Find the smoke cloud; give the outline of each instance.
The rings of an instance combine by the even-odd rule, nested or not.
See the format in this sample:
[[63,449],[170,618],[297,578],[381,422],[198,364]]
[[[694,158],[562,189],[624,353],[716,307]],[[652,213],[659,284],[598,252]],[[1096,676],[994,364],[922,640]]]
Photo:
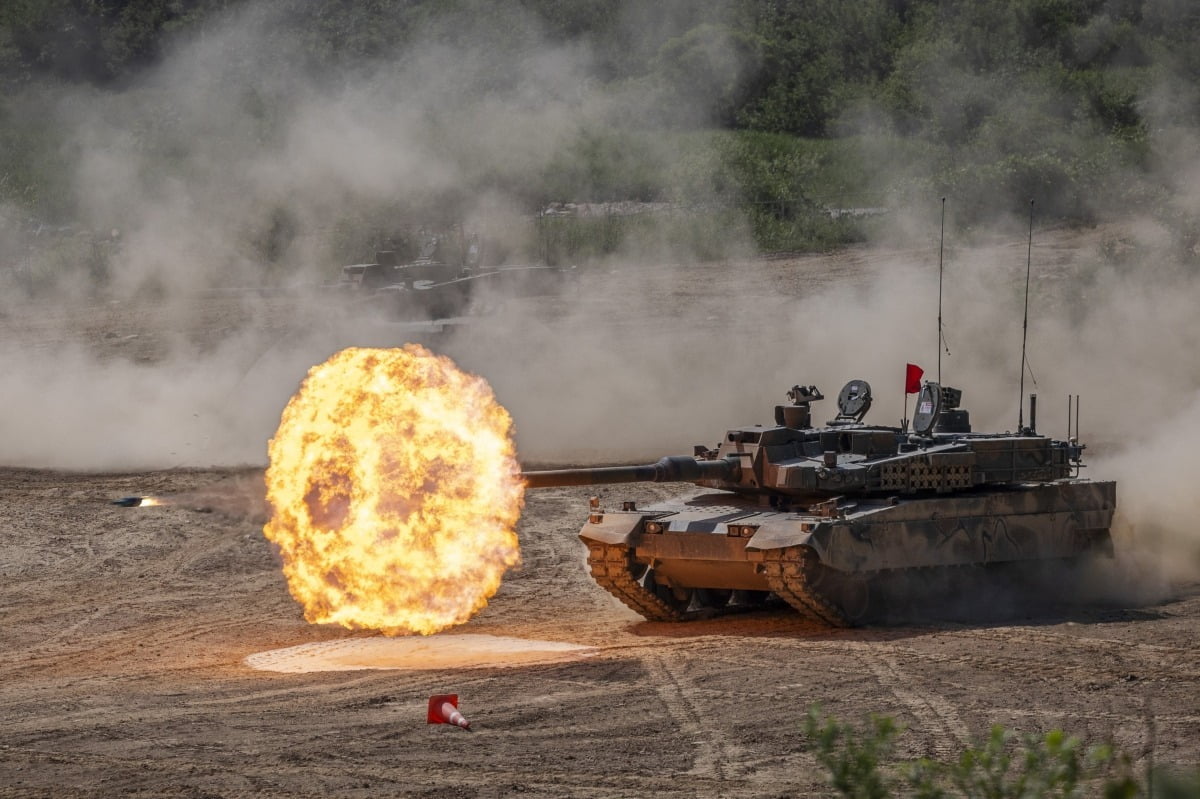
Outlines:
[[[938,203],[894,215],[880,244],[827,255],[700,264],[665,245],[582,266],[542,297],[485,296],[494,312],[440,332],[351,313],[316,288],[350,258],[369,259],[371,244],[355,237],[435,198],[465,202],[470,217],[489,214],[524,225],[520,178],[550,169],[588,131],[653,105],[652,96],[599,90],[586,46],[551,41],[511,8],[500,12],[527,37],[518,57],[498,55],[480,22],[452,44],[434,40],[336,75],[311,74],[296,43],[274,33],[271,6],[258,6],[203,32],[137,85],[119,92],[71,91],[58,98],[58,121],[72,132],[71,183],[80,217],[101,239],[71,243],[71,258],[106,249],[105,291],[94,294],[94,273],[30,300],[13,293],[0,304],[0,398],[8,423],[0,441],[0,462],[22,466],[107,470],[262,463],[281,410],[308,368],[346,345],[396,346],[416,338],[487,378],[515,419],[518,447],[525,461],[547,464],[653,458],[715,443],[727,427],[769,422],[790,385],[816,383],[829,398],[814,409],[818,420],[834,417],[836,391],[852,377],[870,381],[877,400],[869,418],[894,425],[904,416],[903,365],[915,361],[937,377]],[[1197,576],[1199,494],[1184,484],[1200,461],[1199,281],[1181,256],[1179,238],[1161,220],[1130,215],[1089,230],[1034,230],[1026,389],[1039,393],[1039,430],[1065,437],[1067,394],[1080,394],[1090,477],[1118,479],[1123,535],[1132,549],[1150,540],[1184,579]],[[948,352],[942,351],[942,382],[961,388],[976,430],[1016,428],[1026,259],[1025,231],[1009,220],[990,233],[947,228],[943,311]],[[1153,142],[1176,213],[1196,218],[1200,137],[1172,123]],[[885,174],[892,153],[867,148]],[[730,250],[750,251],[735,228]]]

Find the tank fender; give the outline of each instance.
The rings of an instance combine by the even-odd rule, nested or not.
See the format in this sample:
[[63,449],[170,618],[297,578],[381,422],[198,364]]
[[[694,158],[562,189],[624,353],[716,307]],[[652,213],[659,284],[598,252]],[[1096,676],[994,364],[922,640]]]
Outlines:
[[763,524],[747,542],[746,549],[769,550],[801,545],[811,548],[823,564],[840,571],[855,572],[867,570],[870,564],[877,556],[872,538],[872,528],[868,525],[847,524],[843,521],[824,521],[803,523],[809,530],[801,530],[801,521],[793,520]]
[[613,545],[629,545],[635,534],[639,532],[646,516],[636,513],[619,512],[621,513],[602,513],[594,515],[585,523],[579,534],[581,540]]
[[816,547],[817,543],[814,539],[814,531],[819,528],[821,524],[811,525],[812,529],[806,531],[801,529],[801,522],[793,520],[789,521],[769,521],[760,525],[746,543],[746,548],[750,550],[764,550],[779,549],[797,545],[806,545]]

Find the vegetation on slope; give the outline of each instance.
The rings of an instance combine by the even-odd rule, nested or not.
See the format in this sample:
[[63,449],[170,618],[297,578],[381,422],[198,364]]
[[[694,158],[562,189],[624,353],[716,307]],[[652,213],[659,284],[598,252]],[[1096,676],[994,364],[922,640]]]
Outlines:
[[[72,180],[81,143],[62,111],[75,100],[142,90],[174,55],[229,22],[259,31],[237,101],[257,120],[264,141],[277,134],[288,109],[273,83],[295,75],[324,88],[419,72],[434,51],[455,54],[451,104],[532,102],[522,90],[531,70],[563,70],[563,102],[585,91],[591,111],[536,164],[501,157],[467,175],[440,203],[484,191],[504,191],[532,211],[551,201],[597,202],[635,200],[715,207],[742,216],[762,249],[824,248],[864,236],[863,221],[829,214],[830,209],[893,206],[950,195],[964,220],[1020,211],[1035,197],[1043,215],[1082,222],[1131,204],[1157,212],[1182,229],[1196,229],[1187,210],[1179,210],[1171,174],[1200,117],[1200,10],[1177,0],[1024,0],[978,3],[961,0],[807,0],[801,3],[758,0],[513,0],[504,4],[477,0],[156,0],[13,0],[0,6],[0,202],[42,219],[73,220],[82,214]],[[129,136],[164,169],[182,169],[178,148],[155,137],[173,122],[170,99],[146,97],[138,108],[162,107]],[[539,64],[549,50],[568,64]]]

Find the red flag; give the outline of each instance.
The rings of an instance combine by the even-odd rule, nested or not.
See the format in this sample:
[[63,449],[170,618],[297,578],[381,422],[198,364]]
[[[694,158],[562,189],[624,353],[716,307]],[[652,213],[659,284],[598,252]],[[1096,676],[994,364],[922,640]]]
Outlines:
[[906,367],[906,395],[920,392],[920,380],[924,373],[922,368],[914,364],[909,363]]

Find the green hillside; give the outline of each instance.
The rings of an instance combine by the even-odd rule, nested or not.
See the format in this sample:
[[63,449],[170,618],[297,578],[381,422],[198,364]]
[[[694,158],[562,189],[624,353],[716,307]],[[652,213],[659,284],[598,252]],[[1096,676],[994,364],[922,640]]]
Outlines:
[[[1196,224],[1178,201],[1178,159],[1192,154],[1200,107],[1200,6],[1181,0],[1002,0],[986,3],[921,0],[661,0],[515,0],[500,4],[481,0],[278,0],[12,0],[0,6],[0,199],[6,214],[94,227],[107,221],[80,192],[78,174],[98,130],[121,127],[121,152],[138,160],[137,171],[189,181],[200,137],[210,137],[206,148],[252,142],[265,153],[294,139],[297,99],[358,97],[366,108],[420,108],[429,151],[455,164],[456,178],[371,194],[342,224],[355,235],[373,214],[453,209],[482,192],[502,193],[532,213],[549,202],[641,201],[679,204],[742,217],[762,250],[822,248],[868,236],[870,221],[837,215],[839,209],[893,207],[953,196],[955,212],[965,221],[1021,212],[1032,197],[1046,217],[1085,223],[1132,206],[1167,220],[1188,250]],[[232,123],[207,131],[187,93],[205,79],[219,109]],[[513,148],[472,146],[463,131],[481,122],[512,137]],[[308,218],[280,196],[258,230]],[[546,130],[552,117],[562,128],[534,149],[521,114]]]

